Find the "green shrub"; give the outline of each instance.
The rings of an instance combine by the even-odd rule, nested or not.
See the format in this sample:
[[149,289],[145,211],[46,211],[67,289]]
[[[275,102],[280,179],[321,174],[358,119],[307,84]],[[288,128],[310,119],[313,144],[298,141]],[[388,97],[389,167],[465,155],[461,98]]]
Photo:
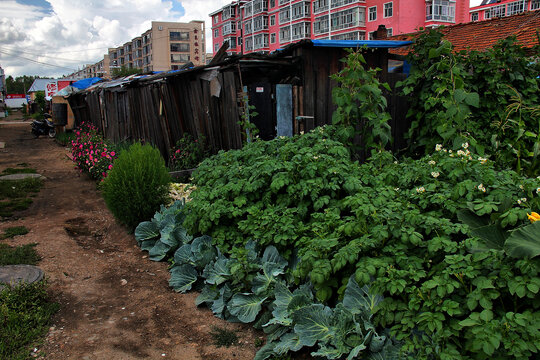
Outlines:
[[258,141],[246,145],[243,149],[223,152],[204,161],[193,174],[194,183],[198,190],[191,193],[195,201],[187,203],[188,210],[185,225],[192,234],[205,234],[211,236],[223,252],[230,252],[233,247],[243,248],[248,239],[256,239],[261,246],[275,245],[282,254],[289,258],[294,248],[302,247],[303,235],[317,220],[312,216],[347,195],[347,185],[357,181],[349,176],[357,166],[351,162],[349,150],[339,142],[332,140],[324,129],[320,128],[308,134],[291,138],[281,138],[266,142]]
[[449,149],[458,150],[463,142],[468,141],[477,154],[491,154],[499,169],[513,168],[518,172],[532,176],[540,172],[540,135],[538,125],[540,94],[538,74],[540,66],[536,58],[540,55],[538,46],[527,50],[517,43],[514,38],[503,39],[491,48],[483,52],[466,52],[455,54],[451,43],[444,39],[439,30],[429,30],[418,37],[407,60],[412,64],[410,76],[401,83],[404,95],[409,97],[410,105],[408,116],[413,120],[408,133],[410,141],[409,153],[415,157],[430,153],[436,144],[441,144]]
[[143,145],[136,143],[129,147],[128,151],[123,151],[115,161],[114,165],[103,183],[103,195],[108,207],[117,219],[132,229],[142,221],[149,220],[160,207],[160,205],[167,202],[168,190],[167,186],[170,181],[170,177],[166,168],[165,163],[158,150],[150,145]]

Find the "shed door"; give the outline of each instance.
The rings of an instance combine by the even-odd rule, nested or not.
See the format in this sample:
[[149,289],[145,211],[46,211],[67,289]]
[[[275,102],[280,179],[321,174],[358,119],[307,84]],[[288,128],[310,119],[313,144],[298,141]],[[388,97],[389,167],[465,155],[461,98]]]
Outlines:
[[272,87],[270,83],[255,83],[248,86],[249,104],[255,106],[254,111],[259,114],[249,120],[257,126],[259,130],[259,137],[264,140],[273,140],[276,136],[276,132],[275,109],[272,91]]

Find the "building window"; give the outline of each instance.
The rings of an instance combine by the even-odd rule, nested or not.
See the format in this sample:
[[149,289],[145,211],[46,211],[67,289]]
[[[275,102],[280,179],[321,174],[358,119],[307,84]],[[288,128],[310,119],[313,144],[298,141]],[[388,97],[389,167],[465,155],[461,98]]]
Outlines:
[[275,17],[276,19],[275,15],[271,15],[273,16],[270,16],[270,26],[274,26],[276,22],[275,21]]
[[270,43],[272,44],[276,43],[276,35],[275,33],[271,33],[270,36]]
[[279,5],[283,5],[289,3],[290,0],[279,0]]
[[455,2],[451,2],[447,0],[434,0],[426,3],[426,21],[434,20],[450,22],[455,22]]
[[254,45],[254,49],[260,49],[266,47],[268,47],[268,34],[258,34],[260,35],[255,35],[253,39]]
[[253,15],[263,12],[267,11],[268,9],[268,1],[266,0],[253,0]]
[[477,12],[475,12],[471,14],[471,21],[478,21],[479,19],[479,13]]
[[310,16],[310,6],[309,2],[299,2],[301,3],[297,3],[292,6],[292,20],[295,20],[301,18]]
[[249,2],[244,5],[244,17],[246,18],[252,16],[253,13],[252,8],[252,2]]
[[214,44],[214,52],[217,52],[219,50],[220,46],[220,45],[221,44],[218,43]]
[[264,15],[260,16],[258,16],[254,18],[253,25],[253,31],[255,32],[268,29],[268,16]]
[[190,44],[188,43],[171,43],[170,46],[170,51],[173,52],[189,52],[190,50]]
[[222,28],[222,35],[225,36],[230,34],[236,32],[236,22],[232,21],[224,24]]
[[245,40],[245,51],[248,52],[253,50],[253,39],[250,37]]
[[220,37],[219,36],[219,29],[215,29],[214,32],[214,38]]
[[323,33],[328,32],[329,28],[329,24],[328,15],[324,15],[316,18],[313,24],[313,33],[315,34],[319,34]]
[[375,21],[377,18],[377,7],[375,6],[369,8],[369,21]]
[[280,43],[289,42],[291,34],[290,33],[290,27],[285,27],[280,29],[279,38]]
[[222,21],[228,20],[229,19],[233,17],[235,17],[235,6],[228,6],[224,8],[222,14]]
[[189,32],[170,32],[170,40],[173,41],[189,41]]
[[291,19],[290,14],[290,10],[287,6],[287,8],[280,10],[279,15],[279,23],[282,24],[289,22],[290,22]]
[[270,0],[269,8],[270,7],[271,8],[275,7],[275,0]]
[[190,55],[188,54],[171,54],[171,63],[184,63],[190,61]]
[[348,28],[358,26],[365,26],[365,8],[351,8],[331,14],[331,30],[334,31]]
[[388,28],[387,31],[387,37],[392,37],[393,35],[393,28]]
[[540,9],[540,0],[531,0],[531,5],[530,10],[535,10]]
[[325,10],[328,10],[328,1],[330,0],[317,0],[313,2],[313,11],[314,13],[318,13]]
[[292,25],[292,40],[296,40],[304,38],[309,38],[310,36],[310,23],[308,22],[303,22]]
[[508,4],[508,8],[507,13],[508,16],[518,14],[524,12],[526,9],[524,0],[519,0],[521,1],[515,1],[511,3]]
[[250,20],[249,20],[244,23],[244,32],[247,36],[247,34],[251,34],[253,31],[252,21]]
[[487,19],[499,17],[504,17],[506,13],[506,10],[505,5],[497,5],[499,6],[495,6],[485,11],[485,19]]
[[224,41],[229,43],[229,49],[233,49],[237,47],[237,39],[236,37],[232,37],[227,39]]
[[215,15],[213,18],[214,22],[215,23],[213,24],[218,23],[219,19],[219,15]]
[[384,4],[384,18],[388,18],[393,16],[393,3],[391,2]]
[[365,34],[364,32],[354,31],[355,32],[351,32],[343,34],[336,35],[331,37],[332,40],[365,40]]

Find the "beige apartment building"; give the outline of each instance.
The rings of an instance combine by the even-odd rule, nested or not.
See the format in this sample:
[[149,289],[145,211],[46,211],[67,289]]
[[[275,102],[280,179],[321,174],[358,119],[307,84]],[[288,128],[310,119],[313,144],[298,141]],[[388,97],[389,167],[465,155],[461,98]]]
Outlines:
[[93,65],[86,65],[80,72],[85,78],[94,77],[111,78],[113,70],[122,67],[140,69],[144,72],[177,70],[190,61],[196,66],[206,64],[205,39],[205,21],[192,21],[188,23],[172,22],[162,22],[152,21],[151,29],[118,47],[108,49],[108,54],[104,55],[104,59]]

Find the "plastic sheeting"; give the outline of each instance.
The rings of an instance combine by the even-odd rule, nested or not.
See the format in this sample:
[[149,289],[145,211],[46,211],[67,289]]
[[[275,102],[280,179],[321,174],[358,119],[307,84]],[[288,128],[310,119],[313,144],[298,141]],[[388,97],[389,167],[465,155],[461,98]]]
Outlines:
[[85,89],[94,84],[102,80],[102,78],[98,77],[95,77],[91,78],[86,78],[75,82],[70,85],[73,87],[81,90],[84,89]]
[[383,40],[311,40],[313,46],[320,47],[327,47],[358,48],[362,47],[365,45],[369,48],[395,48],[410,45],[414,43],[411,41],[405,41]]

